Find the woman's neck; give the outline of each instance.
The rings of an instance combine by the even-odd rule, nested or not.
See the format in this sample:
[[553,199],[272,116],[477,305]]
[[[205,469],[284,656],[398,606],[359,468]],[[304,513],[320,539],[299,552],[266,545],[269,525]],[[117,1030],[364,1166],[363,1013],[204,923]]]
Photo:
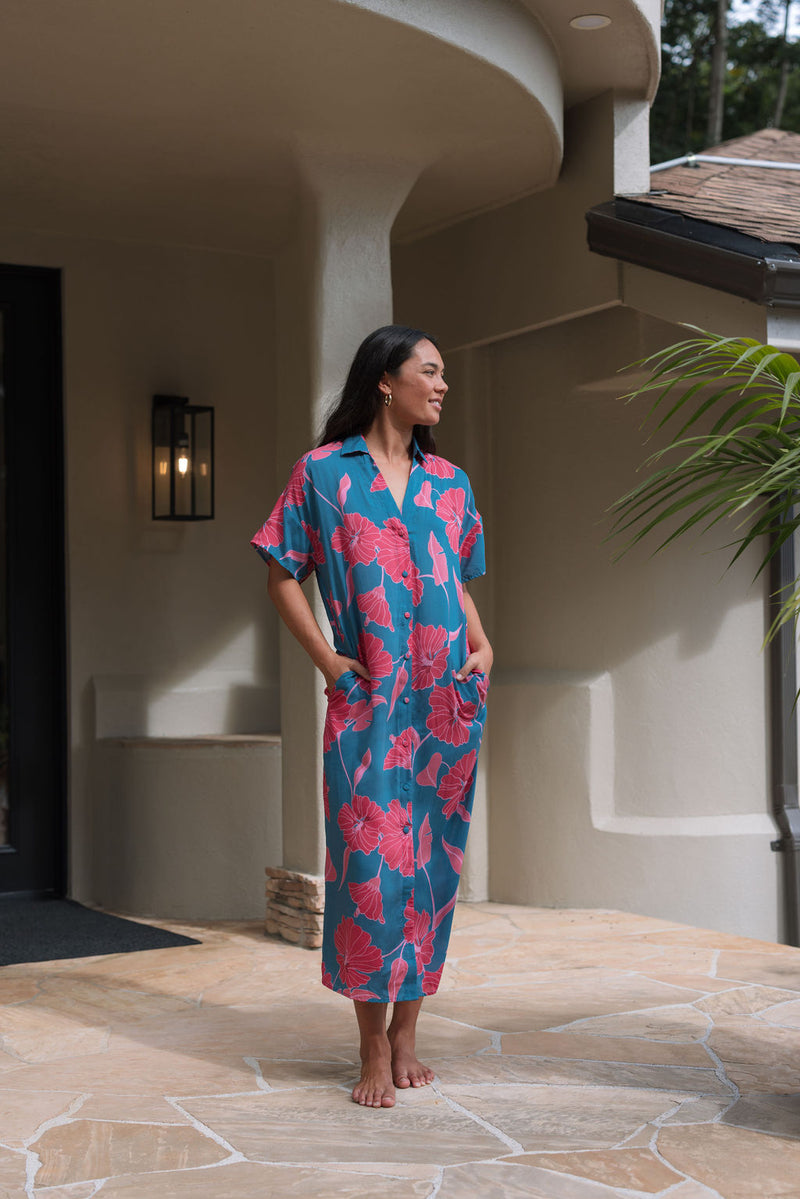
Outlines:
[[410,458],[413,435],[413,427],[396,425],[392,420],[389,411],[385,410],[378,413],[370,428],[365,435],[365,439],[372,454],[388,462],[403,462]]

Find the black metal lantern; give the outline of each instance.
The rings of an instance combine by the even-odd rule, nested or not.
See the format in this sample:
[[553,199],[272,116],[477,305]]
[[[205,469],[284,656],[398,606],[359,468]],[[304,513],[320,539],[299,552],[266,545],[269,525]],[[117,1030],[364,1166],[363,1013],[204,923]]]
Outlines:
[[152,516],[154,520],[192,521],[214,519],[214,411],[212,407],[191,405],[185,396],[153,395],[152,422]]

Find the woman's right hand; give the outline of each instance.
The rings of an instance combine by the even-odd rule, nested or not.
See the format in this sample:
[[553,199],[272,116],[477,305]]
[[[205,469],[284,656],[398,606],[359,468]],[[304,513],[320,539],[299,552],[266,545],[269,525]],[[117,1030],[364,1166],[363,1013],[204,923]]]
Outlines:
[[338,678],[347,670],[352,670],[365,680],[370,681],[369,671],[357,660],[337,654],[320,628],[299,583],[285,567],[270,556],[268,592],[285,624],[308,654],[315,665],[322,672],[327,687],[332,688]]
[[369,672],[358,660],[341,655],[335,655],[329,667],[323,671],[327,688],[333,688],[337,679],[343,674],[349,670],[354,672],[369,682],[370,678]]

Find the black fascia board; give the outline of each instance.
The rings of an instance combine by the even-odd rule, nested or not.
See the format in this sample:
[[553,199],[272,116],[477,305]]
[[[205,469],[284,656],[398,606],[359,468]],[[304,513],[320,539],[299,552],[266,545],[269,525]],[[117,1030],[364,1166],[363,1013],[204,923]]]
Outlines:
[[745,298],[767,307],[800,308],[800,254],[797,247],[779,243],[768,243],[727,227],[697,220],[669,210],[620,198],[592,207],[586,214],[588,245],[593,252],[638,265]]

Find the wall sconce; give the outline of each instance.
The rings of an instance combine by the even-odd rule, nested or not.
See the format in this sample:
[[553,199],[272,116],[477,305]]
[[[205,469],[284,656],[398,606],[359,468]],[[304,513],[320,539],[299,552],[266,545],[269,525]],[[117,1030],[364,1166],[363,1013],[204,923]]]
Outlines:
[[214,519],[214,407],[191,405],[185,396],[153,395],[152,420],[152,519],[158,520],[192,521]]

